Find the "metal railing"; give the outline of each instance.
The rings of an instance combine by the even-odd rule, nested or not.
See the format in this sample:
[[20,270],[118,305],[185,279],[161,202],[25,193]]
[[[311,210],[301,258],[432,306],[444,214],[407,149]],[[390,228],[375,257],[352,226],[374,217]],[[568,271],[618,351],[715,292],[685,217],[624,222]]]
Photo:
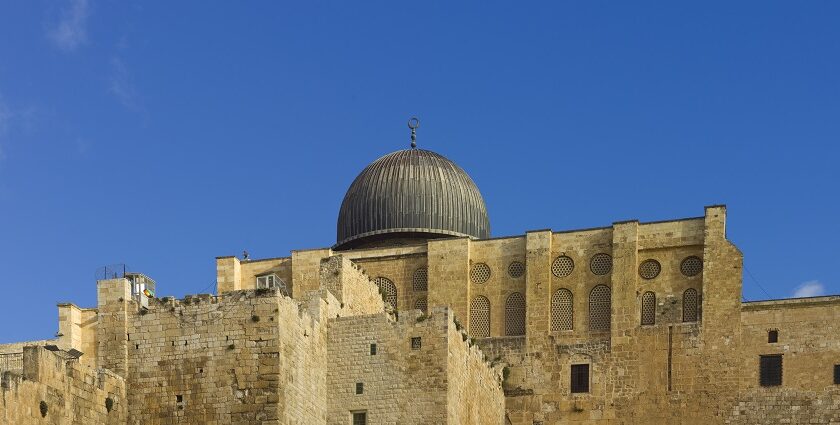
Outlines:
[[7,371],[15,371],[19,372],[23,370],[23,352],[17,353],[6,353],[0,354],[0,373]]

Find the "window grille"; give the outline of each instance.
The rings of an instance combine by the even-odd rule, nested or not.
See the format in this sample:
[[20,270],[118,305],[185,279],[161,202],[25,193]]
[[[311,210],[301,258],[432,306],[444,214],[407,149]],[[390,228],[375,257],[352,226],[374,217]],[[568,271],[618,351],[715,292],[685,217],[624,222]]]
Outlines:
[[427,299],[426,297],[422,297],[418,299],[417,299],[414,306],[414,309],[418,309],[425,313],[427,310]]
[[768,331],[768,343],[777,343],[778,341],[778,330],[772,330]]
[[571,366],[571,381],[570,385],[572,393],[589,393],[589,364],[576,364]]
[[510,336],[514,336],[525,335],[526,327],[526,307],[525,298],[521,293],[515,292],[507,298],[505,306],[505,335]]
[[469,315],[470,321],[470,332],[473,337],[479,338],[490,337],[490,311],[491,309],[489,300],[483,296],[478,296],[472,299],[470,306],[470,311]]
[[642,295],[641,318],[641,325],[654,325],[655,323],[656,299],[656,295],[652,292],[648,291]]
[[256,279],[256,289],[270,289],[277,288],[285,291],[287,287],[284,281],[280,277],[275,274],[267,274],[269,275],[257,276]]
[[836,385],[840,385],[840,364],[836,364],[835,366],[834,364],[834,384]]
[[355,394],[359,395],[364,393],[364,384],[360,382],[355,384]]
[[376,343],[372,343],[371,345],[370,343],[370,355],[377,355],[378,349],[377,345]]
[[480,284],[484,283],[488,281],[491,275],[491,270],[489,266],[485,263],[477,263],[472,266],[470,272],[470,278],[473,283]]
[[428,273],[427,267],[422,267],[417,269],[414,273],[413,278],[413,291],[427,291]]
[[571,274],[574,269],[574,261],[569,257],[564,255],[556,258],[552,264],[551,270],[555,277],[565,277]]
[[365,412],[352,412],[352,425],[367,425],[367,413]]
[[656,278],[660,274],[661,270],[661,264],[657,261],[653,259],[647,259],[639,265],[639,275],[643,278],[648,280]]
[[411,349],[413,350],[417,350],[421,349],[422,345],[422,338],[420,337],[412,337],[411,340]]
[[513,278],[517,278],[522,277],[525,273],[525,264],[518,261],[514,261],[509,264],[508,270],[509,276]]
[[604,285],[599,285],[594,287],[590,293],[589,301],[590,315],[590,321],[589,326],[590,330],[609,330],[611,323],[611,291],[609,287]]
[[760,386],[780,386],[782,383],[782,355],[762,355],[760,358]]
[[571,291],[562,287],[552,295],[551,302],[551,331],[573,330],[574,326],[573,301],[573,295]]
[[612,259],[610,255],[603,253],[598,253],[593,256],[590,262],[590,269],[593,274],[598,275],[605,275],[611,272],[612,264]]
[[692,277],[698,275],[702,271],[703,263],[699,257],[695,256],[689,256],[684,259],[681,263],[680,270],[683,275],[687,277]]
[[683,322],[694,322],[698,321],[699,313],[699,298],[697,290],[690,288],[683,292]]
[[390,279],[383,277],[378,277],[374,279],[374,283],[379,287],[379,290],[383,297],[383,299],[386,303],[391,305],[395,310],[397,306],[397,290],[395,285]]

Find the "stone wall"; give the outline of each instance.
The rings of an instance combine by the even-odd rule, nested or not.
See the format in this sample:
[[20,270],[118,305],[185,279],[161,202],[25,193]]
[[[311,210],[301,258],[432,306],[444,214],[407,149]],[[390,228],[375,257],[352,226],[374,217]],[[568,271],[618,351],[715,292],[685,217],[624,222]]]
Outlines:
[[[500,370],[491,368],[477,347],[470,347],[466,337],[457,330],[450,309],[438,308],[426,315],[416,310],[401,313],[398,320],[383,314],[334,318],[329,320],[327,385],[329,404],[328,423],[338,425],[349,424],[353,412],[367,412],[368,424],[503,424],[503,396],[500,386]],[[418,345],[412,345],[412,338],[419,338]],[[357,394],[357,384],[361,384],[361,394]],[[374,354],[371,344],[377,345]]]
[[[325,417],[324,392],[325,330],[316,319],[303,312],[297,302],[272,290],[252,291],[232,291],[217,297],[207,295],[188,297],[179,302],[170,298],[150,300],[149,310],[140,310],[135,303],[105,298],[100,300],[100,312],[121,309],[127,318],[126,333],[120,336],[128,348],[127,360],[122,359],[121,344],[100,345],[100,357],[105,365],[125,362],[130,423],[250,423],[262,421],[279,421],[283,423],[322,423]],[[100,281],[100,292],[120,293],[125,280]],[[100,332],[117,334],[106,325]]]
[[125,424],[127,405],[124,379],[106,370],[96,370],[66,359],[55,353],[38,346],[27,346],[23,352],[23,360],[24,366],[21,374],[7,372],[2,374],[2,403],[0,403],[0,423],[12,425],[43,424]]

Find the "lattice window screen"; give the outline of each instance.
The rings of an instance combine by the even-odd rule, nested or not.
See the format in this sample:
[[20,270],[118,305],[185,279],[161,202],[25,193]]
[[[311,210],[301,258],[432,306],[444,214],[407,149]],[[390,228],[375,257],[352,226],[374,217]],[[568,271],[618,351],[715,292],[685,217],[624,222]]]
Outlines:
[[427,291],[428,275],[428,270],[425,266],[417,269],[414,273],[413,278],[413,291]]
[[425,313],[427,310],[427,300],[426,296],[421,298],[417,299],[414,306],[415,309],[418,309]]
[[551,302],[551,331],[573,330],[574,326],[573,301],[573,295],[571,291],[562,287],[552,295]]
[[505,332],[506,336],[515,336],[524,335],[526,330],[526,307],[525,298],[521,293],[515,292],[507,298],[505,306]]
[[479,338],[490,337],[490,311],[491,309],[489,300],[483,296],[478,296],[472,299],[470,306],[470,332],[473,337]]
[[397,289],[394,283],[390,279],[383,277],[378,277],[374,279],[374,282],[379,288],[380,293],[383,295],[383,300],[394,308],[396,309],[397,305]]
[[697,290],[690,288],[683,292],[683,322],[694,322],[698,321],[699,315],[699,298]]
[[574,269],[574,263],[573,259],[569,257],[564,255],[558,257],[553,261],[551,269],[554,276],[559,277],[564,277],[570,275]]
[[510,277],[517,278],[522,277],[525,273],[525,264],[518,261],[514,261],[509,264],[508,271]]
[[488,281],[491,275],[491,270],[489,266],[485,263],[478,263],[473,265],[470,271],[470,278],[473,283],[480,284],[484,283]]
[[639,269],[639,275],[643,278],[648,280],[656,278],[660,274],[661,270],[661,264],[657,261],[653,259],[648,259],[640,264]]
[[590,321],[589,326],[590,330],[609,330],[611,325],[611,292],[610,288],[604,285],[598,285],[591,290],[589,299],[590,317]]
[[610,255],[603,253],[598,253],[593,256],[590,262],[590,269],[594,275],[605,275],[611,272],[612,264],[612,258]]
[[698,275],[702,270],[703,265],[702,261],[699,257],[695,256],[689,256],[682,261],[680,267],[681,272],[684,276],[688,277],[692,277]]
[[641,325],[654,325],[655,323],[656,299],[656,295],[652,292],[648,291],[642,295],[641,315]]

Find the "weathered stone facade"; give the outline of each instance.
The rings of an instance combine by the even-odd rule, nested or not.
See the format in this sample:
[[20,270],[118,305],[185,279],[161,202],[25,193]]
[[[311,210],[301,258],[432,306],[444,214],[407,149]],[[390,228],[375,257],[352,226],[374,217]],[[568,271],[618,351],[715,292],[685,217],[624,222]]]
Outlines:
[[[450,424],[621,424],[666,423],[693,424],[840,423],[840,400],[833,367],[840,362],[840,296],[744,303],[741,299],[741,254],[725,237],[725,207],[707,207],[704,217],[656,223],[620,222],[610,227],[567,232],[535,231],[519,237],[478,240],[467,238],[436,239],[423,244],[333,252],[329,249],[294,251],[291,257],[259,260],[218,257],[218,295],[195,295],[182,299],[152,298],[144,309],[124,278],[98,281],[98,307],[85,309],[71,304],[59,304],[59,339],[0,347],[0,355],[12,359],[3,376],[2,423],[118,423],[135,424],[204,423],[351,424],[355,413],[364,413],[369,424],[445,423]],[[781,386],[760,386],[759,356],[782,354]],[[573,392],[572,365],[589,365],[585,392]],[[48,344],[85,353],[73,362],[37,346]],[[283,280],[284,289],[257,289],[257,278],[269,273]],[[606,311],[594,297],[607,293]],[[49,406],[45,418],[38,412],[41,400]],[[768,332],[776,331],[777,342],[768,342]],[[487,308],[477,308],[477,298],[485,299]],[[381,285],[392,282],[395,295]],[[396,308],[386,301],[396,296]]]
[[569,231],[537,230],[513,237],[489,238],[489,220],[482,197],[468,175],[452,162],[430,151],[404,150],[379,158],[355,180],[342,203],[336,247],[294,251],[287,257],[260,259],[217,257],[217,295],[192,295],[180,300],[143,295],[130,277],[97,281],[98,304],[94,309],[59,303],[59,333],[55,340],[0,346],[0,371],[3,375],[0,423],[107,424],[474,424],[509,425],[585,424],[711,424],[840,423],[840,296],[742,303],[742,254],[726,237],[726,207],[709,206],[702,217],[647,223],[626,220],[607,227]]

